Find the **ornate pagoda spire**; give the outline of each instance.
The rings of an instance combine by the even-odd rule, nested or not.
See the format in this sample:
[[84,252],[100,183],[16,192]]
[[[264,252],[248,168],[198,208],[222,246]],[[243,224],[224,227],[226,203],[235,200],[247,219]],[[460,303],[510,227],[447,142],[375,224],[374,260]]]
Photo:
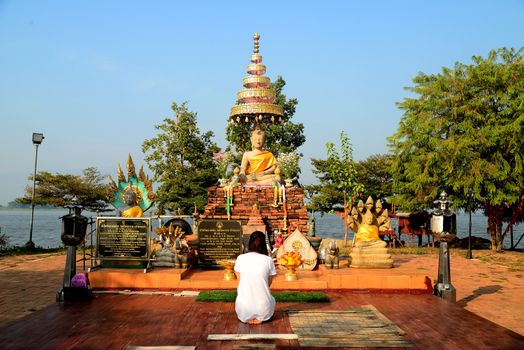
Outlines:
[[266,67],[262,63],[262,57],[259,53],[259,43],[260,35],[256,32],[253,37],[254,41],[254,49],[251,58],[252,63],[247,66],[247,73],[251,75],[243,78],[243,85],[245,89],[240,90],[237,94],[237,102],[231,109],[229,123],[247,123],[251,124],[274,123],[280,123],[285,121],[282,107],[274,103],[276,99],[275,93],[270,87],[270,79],[264,75],[266,72]]

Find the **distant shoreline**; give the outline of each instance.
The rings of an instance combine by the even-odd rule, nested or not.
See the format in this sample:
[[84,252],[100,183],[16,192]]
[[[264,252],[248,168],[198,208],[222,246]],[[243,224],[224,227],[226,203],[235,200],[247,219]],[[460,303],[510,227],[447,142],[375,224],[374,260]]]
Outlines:
[[[0,210],[5,211],[7,210],[12,211],[27,211],[31,210],[31,207],[25,208],[18,208],[4,207],[0,207]],[[41,207],[35,206],[35,210],[63,210],[66,208],[59,207],[61,208],[55,207]]]

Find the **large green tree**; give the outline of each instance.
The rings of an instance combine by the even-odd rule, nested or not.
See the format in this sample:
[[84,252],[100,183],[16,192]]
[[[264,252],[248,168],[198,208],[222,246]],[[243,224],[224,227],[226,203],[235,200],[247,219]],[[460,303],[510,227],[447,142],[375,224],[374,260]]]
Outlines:
[[[276,97],[275,103],[283,107],[283,113],[288,121],[282,124],[268,125],[264,127],[266,138],[266,143],[265,148],[276,155],[285,152],[291,152],[296,150],[305,142],[304,127],[302,123],[293,123],[291,120],[296,110],[296,106],[299,101],[295,98],[288,99],[283,92],[286,82],[281,76],[278,76],[275,82],[271,83],[270,87],[275,91]],[[253,127],[249,125],[243,124],[228,124],[226,131],[226,138],[234,150],[238,151],[237,159],[247,150],[251,149],[250,135]]]
[[172,211],[180,211],[184,213],[191,213],[194,206],[202,210],[207,201],[207,188],[215,184],[218,178],[216,166],[213,160],[214,153],[218,152],[218,148],[212,140],[213,132],[209,131],[201,133],[197,125],[197,114],[188,110],[187,101],[181,104],[173,103],[172,108],[175,115],[174,119],[166,118],[163,123],[155,126],[160,133],[152,139],[144,141],[142,145],[142,150],[146,155],[145,159],[154,175],[154,180],[161,184],[156,192],[158,197],[157,204],[161,213],[166,209]]
[[[82,205],[89,209],[96,210],[105,209],[106,205],[111,200],[111,192],[107,183],[105,183],[105,176],[101,175],[95,167],[90,167],[83,170],[83,175],[62,174],[58,173],[54,174],[45,171],[41,171],[36,174],[36,178],[35,197],[34,201],[35,205],[44,205],[63,206],[71,202],[70,197],[77,197],[77,203]],[[18,198],[15,201],[22,204],[28,204],[32,203],[32,186],[26,187],[24,197]],[[32,181],[33,177],[28,177]]]
[[445,190],[455,202],[455,207],[466,207],[468,200],[468,192],[472,190],[473,200],[484,208],[488,218],[488,228],[491,235],[493,249],[502,250],[504,208],[513,207],[516,214],[522,210],[524,178],[523,172],[524,140],[523,136],[524,116],[524,68],[523,49],[518,50],[502,48],[490,51],[486,58],[474,55],[472,64],[456,63],[453,68],[443,68],[440,74],[429,74],[419,73],[413,80],[414,86],[406,88],[416,96],[404,99],[398,106],[405,111],[397,131],[389,139],[389,146],[394,155],[392,169],[397,204],[404,209],[428,208],[441,191]]

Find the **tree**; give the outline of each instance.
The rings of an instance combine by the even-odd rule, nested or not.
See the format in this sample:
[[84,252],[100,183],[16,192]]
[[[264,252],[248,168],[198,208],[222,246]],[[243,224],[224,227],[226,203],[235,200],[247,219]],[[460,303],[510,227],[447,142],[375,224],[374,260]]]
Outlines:
[[15,199],[15,200],[8,202],[8,208],[17,208],[15,209],[22,208],[30,208],[31,206],[31,204],[30,203],[26,204],[23,204],[19,202]]
[[362,184],[363,188],[362,197],[365,198],[371,196],[375,199],[389,199],[393,194],[393,177],[390,171],[393,158],[390,154],[376,154],[370,156],[364,160],[356,162],[355,166],[356,170],[356,182]]
[[326,145],[328,156],[326,160],[312,159],[313,170],[320,182],[320,185],[307,186],[306,189],[312,195],[310,203],[308,205],[312,210],[329,211],[326,209],[332,210],[342,205],[345,223],[345,242],[347,242],[348,234],[347,218],[348,216],[348,200],[353,201],[363,190],[363,186],[357,180],[356,168],[353,159],[351,142],[348,136],[342,131],[340,137],[341,144],[339,152],[333,143],[329,142]]
[[201,210],[207,202],[207,188],[215,184],[218,178],[218,173],[213,158],[214,153],[218,152],[218,147],[212,141],[213,134],[210,130],[202,134],[197,126],[197,114],[188,110],[186,101],[181,104],[173,103],[172,108],[176,119],[165,118],[163,123],[154,127],[161,132],[151,140],[145,140],[142,146],[142,150],[146,155],[145,159],[154,175],[154,180],[160,182],[160,186],[156,192],[158,197],[157,201],[160,213],[167,209],[173,211],[191,212],[195,205]]
[[512,206],[522,212],[524,177],[523,172],[524,140],[523,136],[524,116],[524,70],[523,49],[518,50],[502,48],[490,51],[487,57],[473,56],[473,64],[456,63],[453,68],[443,68],[441,73],[428,75],[420,72],[413,80],[415,86],[406,88],[418,96],[406,99],[397,105],[404,110],[397,132],[388,138],[390,148],[394,155],[392,169],[397,203],[407,210],[427,208],[443,189],[455,200],[454,207],[466,207],[468,201],[467,194],[472,189],[474,201],[482,206],[488,217],[488,227],[492,241],[492,249],[502,250],[502,229],[504,209]]
[[[292,123],[291,119],[295,112],[298,101],[296,98],[287,99],[286,95],[283,94],[283,89],[286,84],[285,80],[279,75],[275,81],[269,85],[275,91],[276,97],[275,103],[283,107],[283,115],[289,120],[281,125],[269,125],[264,128],[266,136],[266,149],[277,155],[284,152],[288,153],[296,150],[305,142],[304,127],[302,123]],[[250,137],[252,129],[250,125],[242,123],[243,124],[228,124],[226,131],[226,138],[234,150],[238,151],[237,158],[238,163],[242,155],[245,151],[251,149]]]
[[[54,174],[45,171],[41,171],[36,174],[35,205],[42,205],[63,206],[71,203],[70,197],[76,197],[78,204],[82,205],[88,209],[97,210],[104,209],[111,198],[111,192],[108,184],[103,183],[105,176],[101,175],[95,167],[90,167],[83,170],[83,175],[62,174],[58,173]],[[27,185],[24,197],[18,198],[14,201],[21,204],[28,204],[32,203],[32,187]],[[31,175],[28,180],[34,180]]]
[[342,210],[343,206],[343,193],[337,189],[334,183],[334,179],[329,175],[329,165],[327,159],[319,159],[311,158],[312,170],[320,183],[305,186],[305,190],[309,198],[307,205],[308,209],[314,211],[323,213]]

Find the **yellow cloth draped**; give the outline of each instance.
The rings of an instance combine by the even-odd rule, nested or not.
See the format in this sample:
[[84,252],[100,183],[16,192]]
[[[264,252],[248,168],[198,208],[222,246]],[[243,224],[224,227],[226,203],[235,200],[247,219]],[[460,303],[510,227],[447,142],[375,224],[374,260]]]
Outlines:
[[142,209],[138,206],[134,206],[134,207],[128,209],[122,212],[122,217],[143,217],[143,213]]
[[263,172],[265,170],[276,164],[276,159],[272,153],[268,151],[263,151],[248,159],[249,165],[246,170],[246,174],[257,173]]
[[361,224],[358,229],[358,231],[355,237],[355,243],[360,242],[365,242],[376,241],[380,240],[380,238],[378,234],[378,226],[365,224]]

